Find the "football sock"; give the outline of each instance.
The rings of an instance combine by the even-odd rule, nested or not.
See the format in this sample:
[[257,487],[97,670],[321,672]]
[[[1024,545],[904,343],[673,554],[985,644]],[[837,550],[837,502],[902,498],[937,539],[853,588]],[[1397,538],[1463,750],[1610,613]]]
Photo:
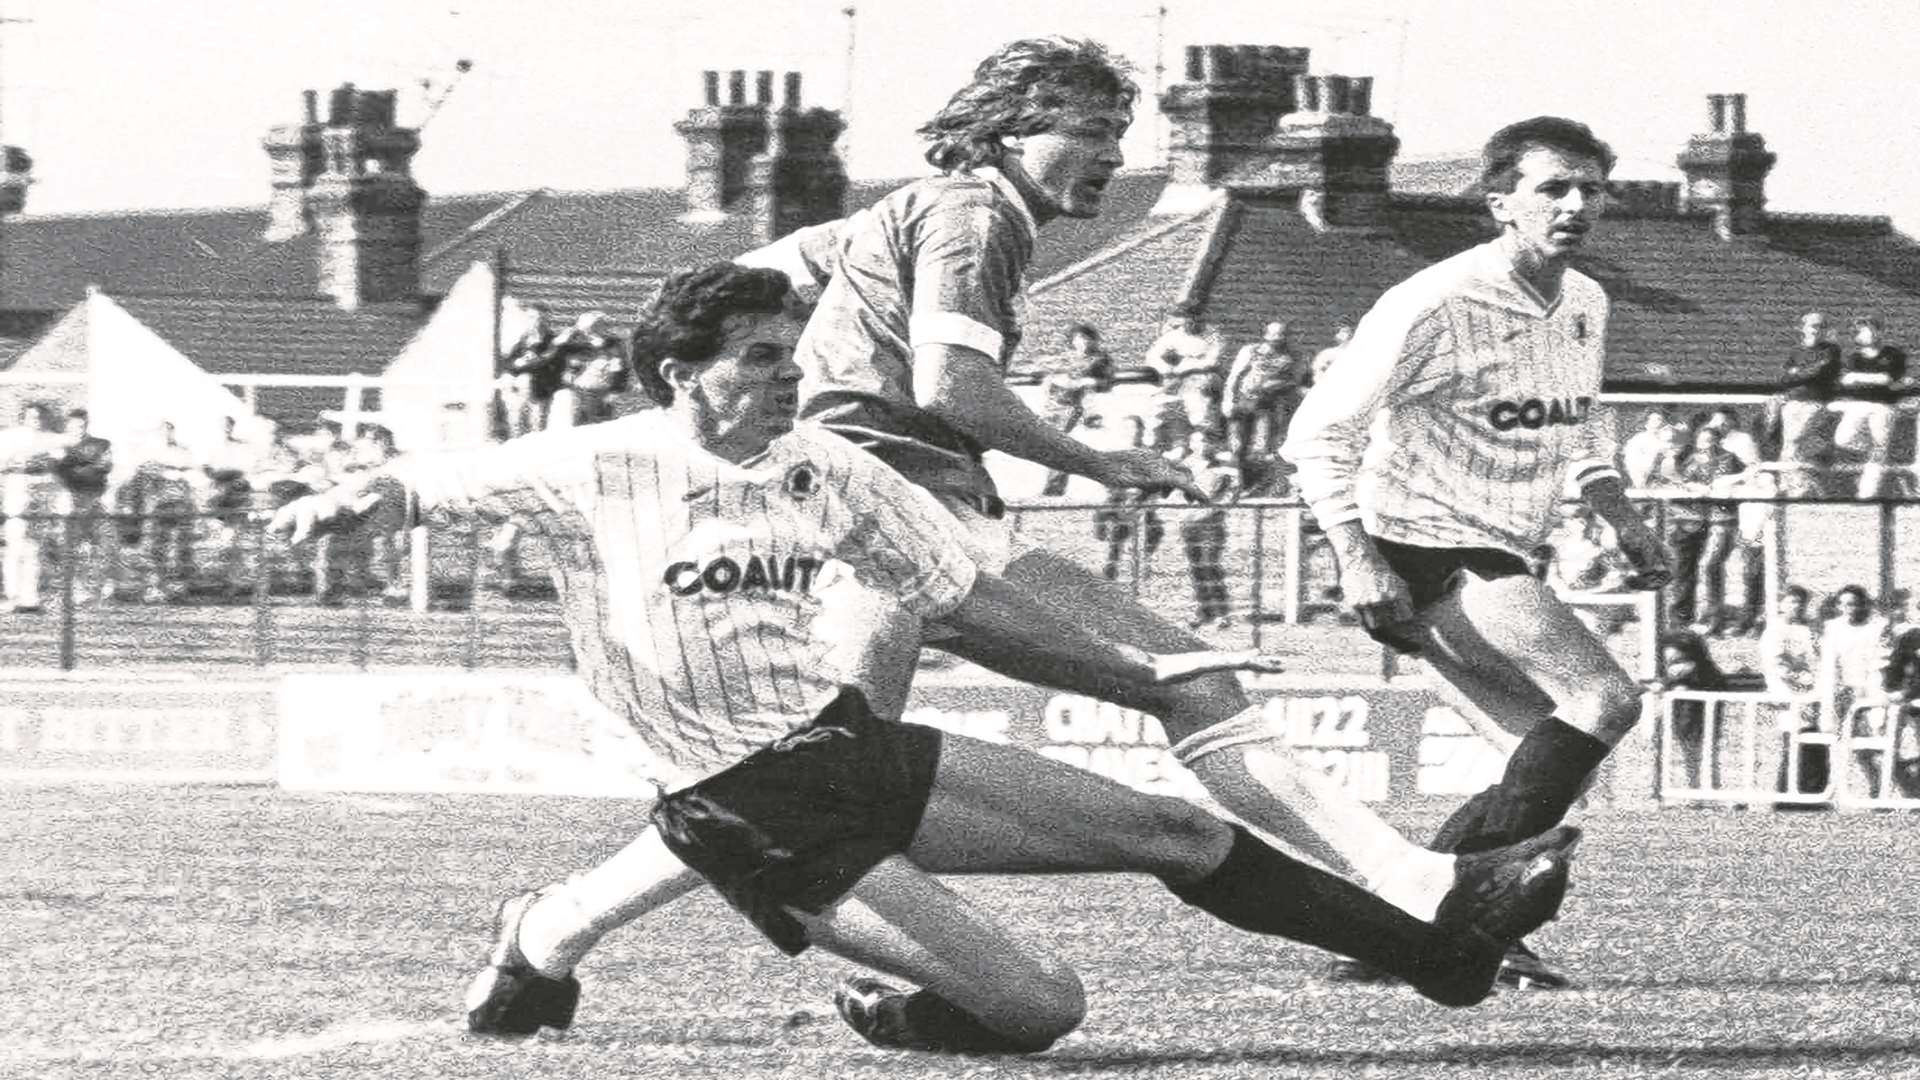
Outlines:
[[1426,851],[1408,840],[1323,771],[1307,764],[1268,728],[1261,706],[1253,706],[1232,718],[1182,739],[1173,749],[1176,758],[1194,773],[1212,796],[1238,820],[1275,837],[1336,872],[1372,884],[1388,880],[1405,860],[1425,858]]
[[1234,841],[1224,861],[1207,877],[1189,884],[1166,883],[1175,896],[1237,928],[1263,934],[1277,935],[1352,957],[1393,973],[1405,972],[1429,958],[1437,944],[1437,930],[1357,885],[1290,857],[1258,840],[1243,828],[1234,825]]
[[888,1043],[909,1049],[966,1053],[1032,1053],[1044,1050],[1051,1045],[1051,1040],[1024,1039],[997,1031],[935,993],[924,989],[912,993],[890,995],[879,1002],[881,1030]]
[[542,892],[522,918],[516,942],[524,958],[545,976],[563,979],[606,934],[637,919],[705,882],[667,849],[656,829],[648,828],[635,840],[596,867]]
[[1512,752],[1500,782],[1469,800],[1449,819],[1435,839],[1435,847],[1461,852],[1483,851],[1527,839],[1559,824],[1611,749],[1606,743],[1551,716],[1535,726]]

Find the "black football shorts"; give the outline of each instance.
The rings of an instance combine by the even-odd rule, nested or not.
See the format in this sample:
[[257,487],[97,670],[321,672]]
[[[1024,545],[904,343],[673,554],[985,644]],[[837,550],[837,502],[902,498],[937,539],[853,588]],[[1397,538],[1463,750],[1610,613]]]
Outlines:
[[[1400,543],[1375,537],[1372,542],[1390,568],[1407,584],[1416,618],[1428,608],[1460,586],[1460,574],[1470,572],[1486,580],[1531,575],[1528,563],[1518,555],[1501,549],[1481,547],[1433,548]],[[1418,654],[1419,648],[1416,642],[1387,628],[1368,630],[1371,637],[1403,654]]]
[[804,929],[787,908],[819,913],[840,900],[873,866],[908,849],[928,804],[940,753],[942,734],[934,728],[879,719],[857,691],[843,691],[815,720],[721,772],[663,797],[651,815],[667,846],[782,950],[795,956],[809,945]]

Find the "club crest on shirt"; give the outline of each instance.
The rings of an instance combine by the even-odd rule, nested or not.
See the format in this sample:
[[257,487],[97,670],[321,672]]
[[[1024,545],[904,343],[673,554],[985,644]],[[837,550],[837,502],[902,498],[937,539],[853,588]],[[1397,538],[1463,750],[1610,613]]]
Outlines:
[[810,463],[802,463],[789,470],[783,482],[783,492],[797,500],[804,500],[814,495],[818,485],[818,470]]

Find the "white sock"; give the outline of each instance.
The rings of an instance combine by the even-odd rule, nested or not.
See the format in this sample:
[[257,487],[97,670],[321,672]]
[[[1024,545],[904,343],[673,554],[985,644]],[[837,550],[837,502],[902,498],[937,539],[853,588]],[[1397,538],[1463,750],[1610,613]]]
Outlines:
[[1192,771],[1218,801],[1248,825],[1271,834],[1342,875],[1372,887],[1397,875],[1402,865],[1410,861],[1425,863],[1432,853],[1408,841],[1380,816],[1318,769],[1306,764],[1265,723],[1261,706],[1253,706],[1228,720],[1187,737],[1174,747],[1175,756]]
[[1430,922],[1435,918],[1439,904],[1454,884],[1454,869],[1456,860],[1453,855],[1415,848],[1393,867],[1372,887],[1372,891],[1382,899],[1416,918]]
[[571,972],[604,935],[689,892],[705,881],[673,855],[653,828],[646,829],[641,836],[597,866],[545,891],[522,918],[516,943],[522,954],[541,974],[560,979]]

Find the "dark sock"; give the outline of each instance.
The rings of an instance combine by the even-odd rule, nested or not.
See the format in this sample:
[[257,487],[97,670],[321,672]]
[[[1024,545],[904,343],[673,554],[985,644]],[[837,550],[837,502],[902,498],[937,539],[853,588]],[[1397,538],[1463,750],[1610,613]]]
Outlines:
[[1485,818],[1488,809],[1497,801],[1499,788],[1495,785],[1475,794],[1463,803],[1452,813],[1435,834],[1428,846],[1433,851],[1447,853],[1477,850],[1469,845],[1486,829]]
[[[1595,769],[1605,760],[1611,748],[1602,741],[1551,716],[1530,731],[1512,753],[1499,784],[1481,794],[1487,797],[1477,826],[1468,832],[1471,820],[1462,819],[1459,838],[1449,850],[1465,854],[1519,842],[1560,824]],[[1443,833],[1456,824],[1450,819]]]
[[975,1017],[935,993],[924,989],[913,993],[888,997],[881,1004],[887,1026],[899,1045],[913,1049],[962,1053],[1032,1053],[1044,1050],[1052,1044],[1005,1034],[988,1027]]
[[1234,842],[1226,859],[1206,878],[1188,885],[1167,884],[1175,896],[1235,927],[1258,933],[1276,935],[1346,955],[1398,975],[1426,965],[1439,945],[1436,930],[1354,884],[1295,859],[1261,842],[1241,826],[1233,826]]

